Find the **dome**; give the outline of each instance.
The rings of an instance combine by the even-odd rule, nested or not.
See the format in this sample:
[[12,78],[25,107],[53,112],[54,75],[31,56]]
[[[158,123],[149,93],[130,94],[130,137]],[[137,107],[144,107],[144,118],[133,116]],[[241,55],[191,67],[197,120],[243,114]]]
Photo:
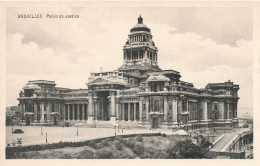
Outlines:
[[142,19],[141,14],[138,19],[138,23],[132,28],[131,28],[130,32],[143,31],[151,32],[150,31],[150,29],[144,24],[143,23],[143,17]]

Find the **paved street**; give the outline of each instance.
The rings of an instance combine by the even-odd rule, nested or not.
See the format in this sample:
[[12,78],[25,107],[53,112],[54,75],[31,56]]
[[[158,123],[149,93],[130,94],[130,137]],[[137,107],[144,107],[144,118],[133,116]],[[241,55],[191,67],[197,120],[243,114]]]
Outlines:
[[[18,138],[22,138],[23,145],[40,144],[46,143],[46,131],[47,133],[47,137],[48,143],[53,143],[61,141],[80,141],[88,139],[93,139],[99,137],[103,137],[114,136],[115,134],[115,130],[110,128],[80,128],[79,126],[78,131],[79,135],[77,135],[77,127],[64,127],[66,128],[58,127],[43,127],[43,135],[41,135],[41,127],[37,126],[15,126],[14,129],[21,129],[25,132],[22,134],[12,134],[12,128],[10,127],[6,127],[6,144],[11,143],[18,140],[16,139]],[[119,132],[116,129],[116,134],[119,135],[125,134],[147,133],[158,133],[158,130],[123,130],[123,134],[121,129]]]

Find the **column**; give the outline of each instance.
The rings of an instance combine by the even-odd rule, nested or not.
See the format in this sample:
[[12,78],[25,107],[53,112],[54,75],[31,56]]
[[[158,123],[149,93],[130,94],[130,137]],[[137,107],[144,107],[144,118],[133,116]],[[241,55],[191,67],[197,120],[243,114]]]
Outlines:
[[94,93],[90,92],[88,94],[88,102],[89,100],[88,107],[88,123],[92,123],[93,121],[93,94]]
[[168,102],[166,97],[164,100],[164,121],[167,121],[168,113]]
[[237,102],[235,102],[234,105],[234,118],[237,118]]
[[70,114],[71,116],[70,111],[70,104],[66,105],[68,106],[68,120],[71,120]]
[[207,110],[207,101],[205,101],[204,104],[204,117],[203,115],[205,121],[206,120],[208,119]]
[[93,120],[97,120],[96,116],[97,112],[97,103],[95,98],[94,101],[94,105],[93,116]]
[[26,106],[24,102],[23,107],[23,113],[28,112],[26,110]]
[[79,122],[79,117],[80,113],[79,108],[79,104],[77,104],[77,113],[78,111],[77,115],[77,119]]
[[63,121],[67,120],[66,119],[66,109],[65,104],[62,104],[62,108],[63,116]]
[[50,110],[51,104],[49,102],[47,105],[47,121],[50,121]]
[[85,118],[85,106],[86,105],[82,104],[82,119],[84,122]]
[[136,121],[136,104],[138,103],[134,103],[134,121]]
[[139,121],[142,121],[142,117],[143,119],[142,114],[143,108],[143,104],[142,100],[140,101],[139,102]]
[[125,120],[124,111],[125,110],[124,107],[125,103],[122,103],[121,107],[122,105],[122,120]]
[[172,111],[173,111],[172,115],[172,119],[174,123],[177,123],[177,100],[175,99],[173,99],[172,104]]
[[224,119],[224,102],[223,101],[219,101],[218,107],[219,105],[218,109],[219,115],[219,119]]
[[59,116],[58,120],[60,121],[62,116],[61,115],[61,105],[62,104],[58,103],[58,110]]
[[111,109],[110,122],[111,120],[114,121],[116,120],[115,111],[116,107],[116,103],[115,98],[116,100],[115,92],[110,92],[110,95],[111,99],[109,100],[111,100],[110,107]]
[[62,111],[61,112],[62,106],[61,108],[61,103],[59,103],[58,106],[58,110],[60,119],[61,119]]
[[120,104],[118,103],[116,103],[116,117],[119,121],[120,115],[119,117]]
[[102,110],[101,111],[102,121],[104,121],[104,101],[102,101],[101,104],[101,108]]
[[72,104],[72,120],[76,121],[75,120],[75,104]]
[[147,97],[146,104],[146,119],[148,122],[149,118],[149,99]]
[[41,122],[44,122],[44,103],[41,103]]
[[128,103],[128,121],[130,121],[130,103]]
[[230,119],[230,103],[228,101],[227,106],[227,119]]
[[34,102],[34,122],[37,122],[37,104],[38,103]]

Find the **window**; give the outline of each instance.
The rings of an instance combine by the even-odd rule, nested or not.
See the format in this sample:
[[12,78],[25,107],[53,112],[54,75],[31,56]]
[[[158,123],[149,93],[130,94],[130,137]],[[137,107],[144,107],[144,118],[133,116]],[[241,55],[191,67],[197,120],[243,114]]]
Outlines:
[[139,51],[140,59],[143,59],[143,50],[141,50]]
[[218,110],[218,104],[216,103],[214,103],[214,110]]

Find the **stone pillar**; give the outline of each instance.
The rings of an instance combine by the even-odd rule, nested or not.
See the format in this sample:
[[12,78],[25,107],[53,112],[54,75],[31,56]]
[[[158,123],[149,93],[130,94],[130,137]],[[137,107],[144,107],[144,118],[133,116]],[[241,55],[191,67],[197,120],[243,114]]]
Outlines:
[[34,122],[37,122],[37,104],[38,103],[34,102]]
[[227,119],[230,119],[230,103],[228,101],[227,106]]
[[80,118],[80,107],[79,109],[80,105],[81,104],[77,104],[77,119],[79,122]]
[[62,104],[62,108],[63,116],[63,121],[67,120],[66,119],[66,109],[65,104]]
[[205,121],[206,120],[208,119],[207,110],[207,101],[205,101],[204,104],[204,117],[203,115]]
[[72,120],[75,121],[75,104],[72,104]]
[[124,113],[125,107],[124,109],[125,103],[122,103],[122,120],[125,120],[125,115],[124,117],[125,111]]
[[81,118],[84,122],[85,118],[85,106],[86,105],[82,104],[82,116]]
[[142,114],[143,108],[143,104],[142,100],[140,101],[139,102],[139,121],[142,121],[142,117],[143,119]]
[[25,120],[24,113],[25,115],[25,104],[23,102],[22,107],[22,119]]
[[173,123],[177,123],[177,104],[178,104],[176,99],[173,99],[172,104],[172,112],[173,110],[172,117]]
[[50,114],[51,110],[50,112],[51,107],[50,109],[51,105],[49,102],[47,105],[47,121],[48,121],[52,120],[50,118]]
[[44,103],[41,103],[41,121],[43,124],[44,120]]
[[25,104],[26,103],[22,104],[23,110],[23,116],[26,111],[26,108]]
[[116,103],[116,117],[119,121],[120,115],[119,117],[120,104],[118,103]]
[[59,118],[61,121],[62,117],[62,106],[60,102],[58,106],[59,114]]
[[68,120],[71,120],[70,113],[70,104],[68,104]]
[[219,108],[218,106],[219,119],[224,119],[224,102],[222,101],[221,100],[218,104]]
[[136,104],[138,103],[134,103],[134,121],[136,121]]
[[94,93],[90,92],[88,94],[88,102],[89,100],[88,107],[88,122],[89,124],[93,123],[93,94]]
[[146,119],[148,122],[149,118],[149,99],[147,99],[146,102]]
[[93,120],[98,120],[96,119],[97,107],[97,103],[95,98],[93,104],[94,102],[94,106],[92,107],[94,107],[93,112]]
[[102,101],[101,104],[101,108],[102,110],[101,111],[102,121],[104,121],[104,101]]
[[237,102],[235,102],[234,105],[234,118],[237,118]]
[[168,102],[166,97],[164,100],[164,121],[167,121],[168,113]]
[[112,121],[114,124],[116,121],[115,111],[116,107],[116,98],[115,94],[116,96],[115,92],[110,92],[111,101],[110,106],[111,110],[110,121]]
[[128,121],[130,121],[130,114],[131,116],[130,111],[130,103],[128,103]]

